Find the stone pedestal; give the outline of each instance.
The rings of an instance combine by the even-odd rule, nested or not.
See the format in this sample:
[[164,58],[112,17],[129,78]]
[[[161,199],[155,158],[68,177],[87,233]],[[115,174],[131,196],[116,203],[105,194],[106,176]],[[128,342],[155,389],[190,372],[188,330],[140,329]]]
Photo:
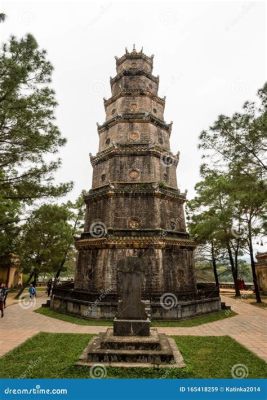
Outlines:
[[185,366],[183,358],[176,345],[173,339],[169,338],[164,334],[159,334],[156,329],[151,329],[151,335],[146,337],[134,336],[114,336],[112,328],[110,328],[104,333],[100,333],[97,337],[92,339],[84,351],[76,365],[81,366],[86,366],[90,367],[97,363],[112,367],[123,367],[127,368],[138,367],[143,367],[180,368]]
[[149,319],[145,320],[129,320],[123,319],[123,320],[115,318],[113,323],[114,333],[115,336],[149,336],[150,334],[150,321]]

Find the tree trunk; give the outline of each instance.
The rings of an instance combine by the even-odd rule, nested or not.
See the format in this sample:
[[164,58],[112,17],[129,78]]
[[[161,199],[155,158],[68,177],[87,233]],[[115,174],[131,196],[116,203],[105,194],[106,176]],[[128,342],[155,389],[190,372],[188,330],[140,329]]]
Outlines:
[[[72,243],[69,243],[64,254],[63,258],[57,271],[54,277],[54,282],[53,286],[55,286],[58,279],[66,261],[68,253],[70,249]],[[75,233],[77,228],[77,224],[78,224],[81,213],[81,208],[80,208],[73,227],[72,235],[74,236]]]
[[211,244],[211,248],[212,262],[213,270],[215,281],[216,286],[219,287],[219,280],[217,270],[217,265],[215,255],[214,248],[214,244],[212,240]]
[[68,249],[65,253],[64,258],[63,258],[59,267],[54,277],[55,280],[58,279],[63,268],[67,257],[67,255],[69,248]]
[[253,249],[252,239],[251,226],[251,222],[249,219],[248,224],[248,237],[249,249],[251,265],[252,274],[255,292],[256,297],[256,301],[257,303],[261,303],[262,302],[257,278],[256,269],[254,258]]
[[33,282],[32,282],[34,287],[36,287],[38,278],[38,274],[36,270],[34,273],[34,278]]
[[230,247],[229,243],[227,243],[227,249],[230,263],[232,275],[233,277],[235,289],[235,297],[240,297],[241,295],[238,283],[238,272],[236,267],[234,261],[231,248]]

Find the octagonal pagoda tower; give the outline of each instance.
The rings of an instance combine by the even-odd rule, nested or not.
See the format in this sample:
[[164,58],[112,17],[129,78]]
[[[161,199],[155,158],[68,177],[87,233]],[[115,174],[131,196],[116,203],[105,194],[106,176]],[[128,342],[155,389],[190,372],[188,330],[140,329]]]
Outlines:
[[[76,242],[78,257],[74,288],[71,296],[80,299],[79,312],[90,317],[103,318],[111,317],[115,313],[120,284],[117,265],[120,260],[128,256],[142,257],[144,268],[143,299],[151,302],[152,315],[169,318],[173,315],[178,316],[182,306],[175,304],[174,314],[170,315],[170,310],[157,306],[163,294],[170,293],[179,300],[194,301],[197,295],[197,288],[194,271],[193,252],[195,244],[189,237],[186,230],[183,206],[186,197],[177,188],[176,170],[179,158],[170,151],[170,137],[173,123],[166,123],[164,117],[165,99],[158,96],[159,77],[153,76],[153,56],[149,57],[134,48],[132,52],[127,52],[120,58],[116,58],[116,76],[110,79],[112,95],[108,100],[104,99],[106,119],[102,125],[98,125],[99,151],[95,156],[90,156],[93,172],[92,188],[85,197],[87,207],[84,232]],[[69,305],[70,312],[74,312],[78,305]],[[92,305],[88,309],[87,300]]]

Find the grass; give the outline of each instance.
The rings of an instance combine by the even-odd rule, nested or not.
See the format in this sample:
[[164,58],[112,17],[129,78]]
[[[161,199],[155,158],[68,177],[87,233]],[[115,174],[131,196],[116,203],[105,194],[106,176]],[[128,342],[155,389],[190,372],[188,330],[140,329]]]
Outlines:
[[214,312],[204,315],[197,316],[190,319],[183,320],[177,321],[154,321],[152,322],[152,326],[163,327],[191,327],[200,325],[231,317],[232,317],[238,314],[231,310],[222,310]]
[[112,326],[113,322],[110,320],[111,321],[103,320],[89,320],[61,313],[59,313],[49,308],[45,307],[42,307],[34,311],[36,312],[43,315],[53,318],[72,323],[79,325],[101,326]]
[[[231,317],[237,315],[235,312],[229,310],[229,311],[223,310],[219,311],[200,316],[195,317],[187,320],[175,321],[152,321],[152,326],[163,327],[189,327],[196,326],[207,323]],[[59,313],[49,308],[42,307],[34,311],[43,315],[61,320],[79,325],[102,326],[112,326],[112,320],[89,320],[65,314]]]
[[[113,368],[107,368],[107,378],[231,378],[231,369],[235,364],[244,364],[248,370],[248,378],[267,378],[267,370],[265,362],[254,355],[231,338],[226,336],[216,337],[180,336],[174,338],[185,360],[186,367],[181,369],[169,369],[137,368],[133,369]],[[90,369],[85,367],[76,367],[74,364],[77,360],[90,339],[91,335],[79,334],[39,333],[0,359],[0,378],[90,378]]]

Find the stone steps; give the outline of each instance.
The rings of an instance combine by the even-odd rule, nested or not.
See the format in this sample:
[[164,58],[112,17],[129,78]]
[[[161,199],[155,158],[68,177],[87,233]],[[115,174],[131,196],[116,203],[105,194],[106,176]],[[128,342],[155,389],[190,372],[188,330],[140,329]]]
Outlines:
[[183,359],[173,339],[169,339],[165,334],[158,334],[157,329],[151,329],[149,337],[132,336],[122,337],[113,335],[113,331],[110,327],[106,332],[99,335],[91,340],[76,365],[82,365],[91,366],[97,363],[100,363],[109,366],[132,366],[153,367],[157,366],[168,367],[184,367]]

